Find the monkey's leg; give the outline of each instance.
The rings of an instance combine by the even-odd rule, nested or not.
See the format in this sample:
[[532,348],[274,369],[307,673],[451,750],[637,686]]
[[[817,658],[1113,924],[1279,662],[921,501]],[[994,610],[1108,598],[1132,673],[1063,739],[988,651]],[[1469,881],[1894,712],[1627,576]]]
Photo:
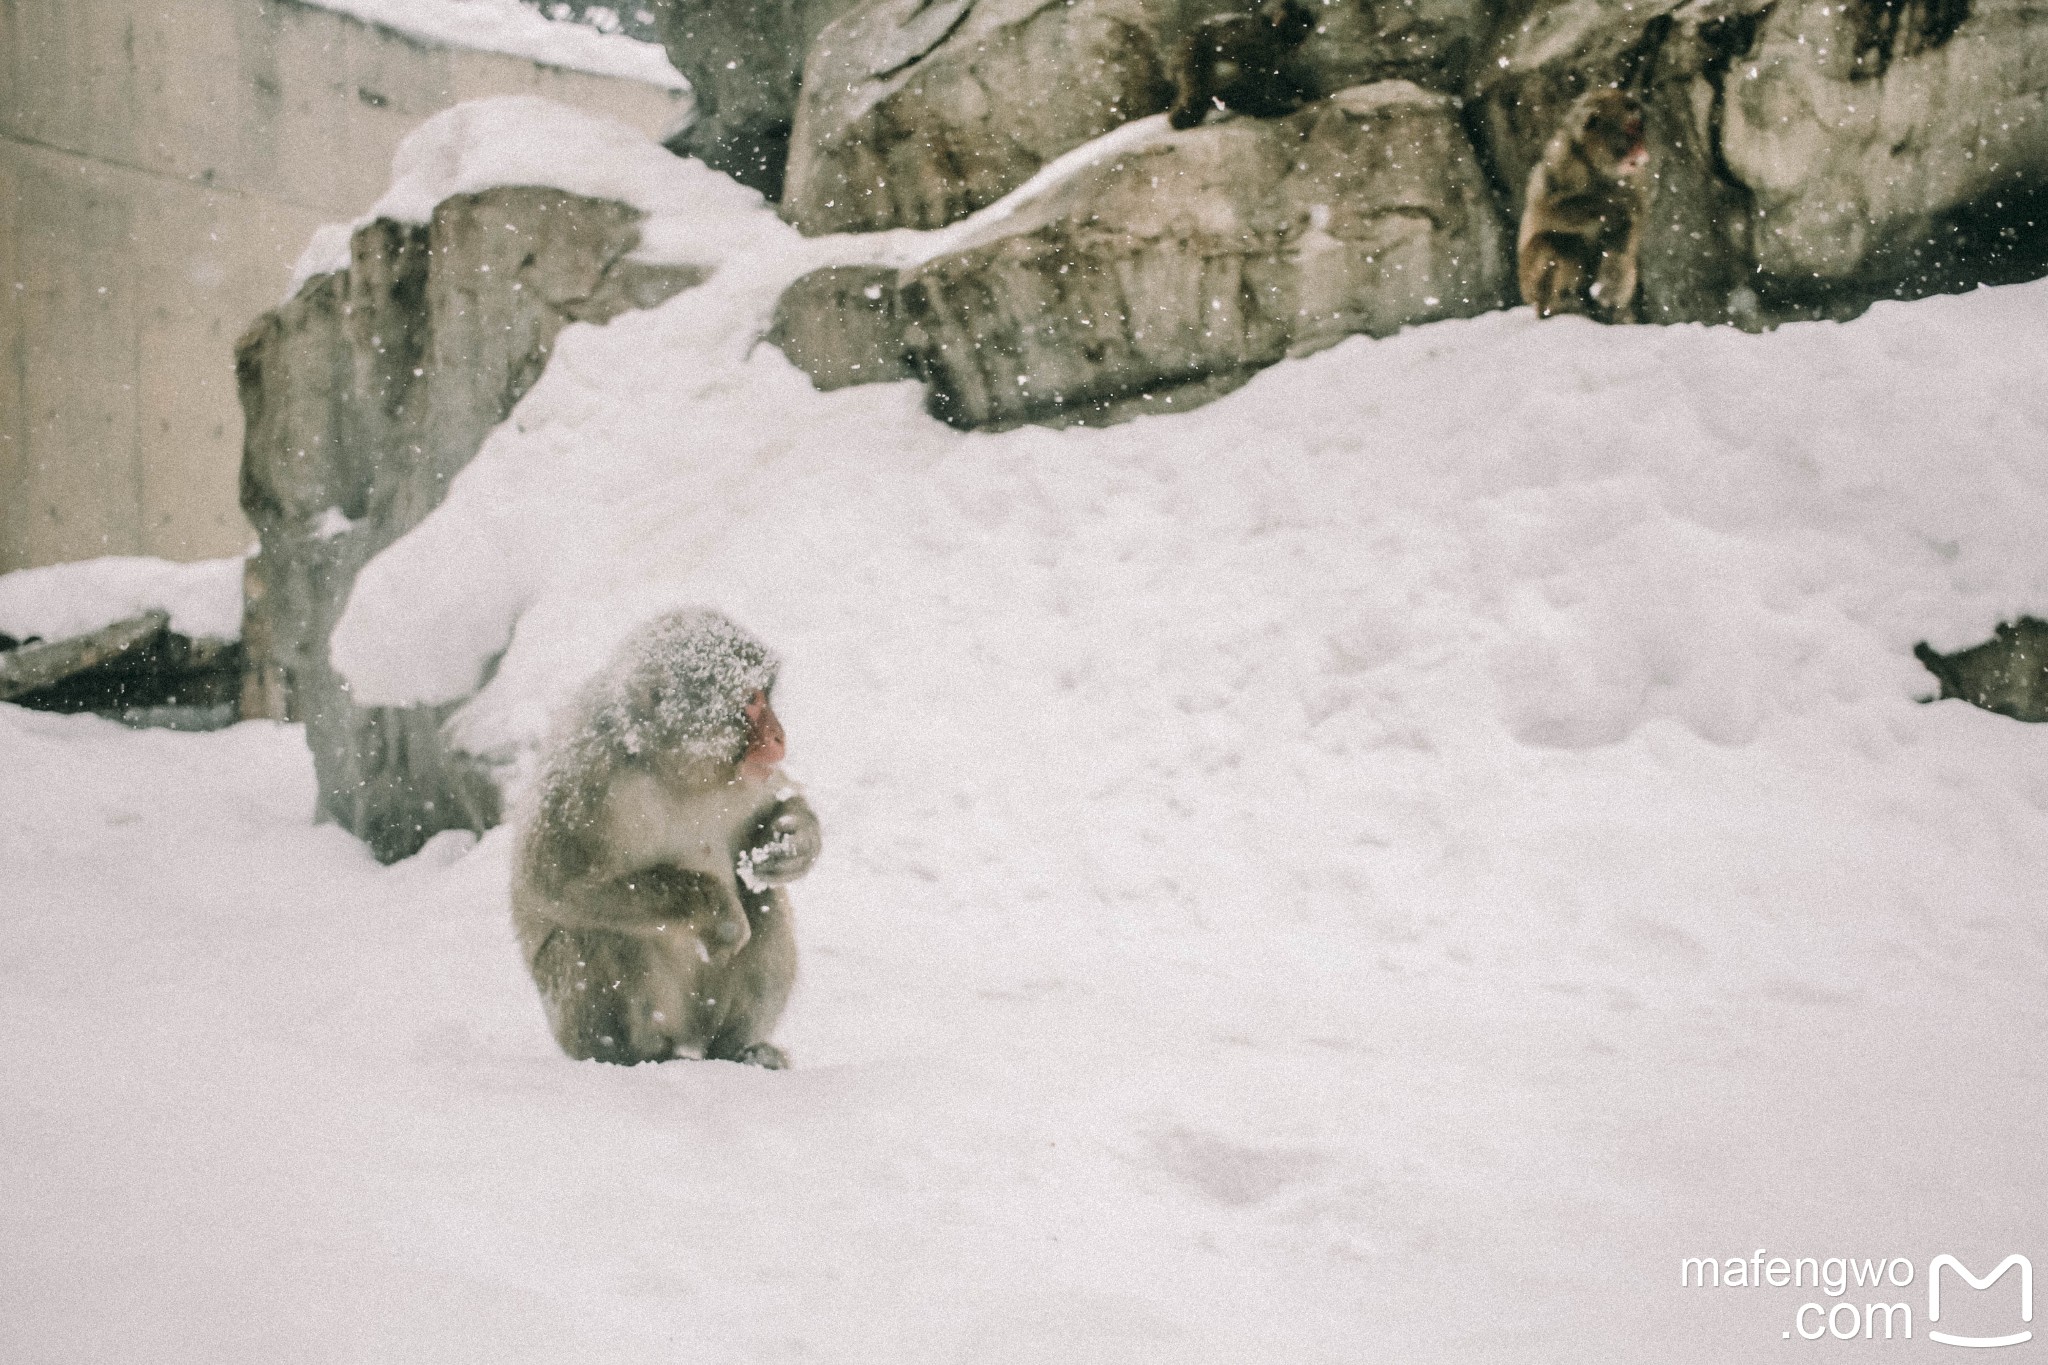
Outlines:
[[1587,291],[1594,308],[1594,315],[1601,321],[1611,323],[1631,323],[1635,321],[1638,290],[1638,241],[1631,222],[1603,241],[1597,277]]
[[670,866],[640,869],[566,892],[556,901],[520,917],[522,941],[531,945],[531,969],[559,1043],[570,1056],[625,1064],[663,1060],[700,1049],[712,1032],[700,977],[712,968],[714,954],[704,935],[708,929],[724,925],[733,941],[744,942],[748,929],[735,896],[721,891],[712,877]]
[[629,1065],[673,1057],[684,1020],[685,1004],[658,948],[632,935],[597,930],[557,928],[543,941],[531,968],[557,1041],[569,1057]]
[[1588,313],[1593,305],[1588,293],[1595,278],[1585,242],[1573,236],[1549,232],[1536,234],[1523,249],[1518,272],[1524,298],[1542,318],[1564,313]]
[[705,1050],[706,1058],[740,1061],[780,1070],[788,1064],[787,1057],[768,1040],[785,1006],[796,975],[796,948],[788,898],[779,888],[744,896],[752,932],[746,944],[722,970],[707,974],[707,982],[716,980],[719,999],[716,1030]]

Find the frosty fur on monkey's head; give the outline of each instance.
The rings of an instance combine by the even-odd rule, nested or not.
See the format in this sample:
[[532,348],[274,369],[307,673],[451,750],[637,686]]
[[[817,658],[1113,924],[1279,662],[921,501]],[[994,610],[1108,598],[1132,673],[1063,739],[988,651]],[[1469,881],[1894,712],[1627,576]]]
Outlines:
[[748,746],[749,724],[743,708],[756,693],[772,693],[781,662],[761,641],[722,613],[706,608],[690,608],[662,615],[633,632],[586,691],[575,711],[586,720],[581,727],[583,742],[604,747],[616,764],[631,765],[658,754],[672,754],[705,761],[737,762]]

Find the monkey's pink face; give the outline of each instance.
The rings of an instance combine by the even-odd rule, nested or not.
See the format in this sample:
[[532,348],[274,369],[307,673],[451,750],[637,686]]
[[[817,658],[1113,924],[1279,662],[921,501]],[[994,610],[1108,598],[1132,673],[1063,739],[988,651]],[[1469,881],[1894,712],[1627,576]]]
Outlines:
[[784,759],[786,752],[786,737],[783,727],[773,711],[765,692],[757,691],[746,704],[743,712],[748,724],[747,745],[739,764],[740,775],[751,780],[762,780],[771,775]]
[[1577,107],[1579,120],[1576,143],[1589,157],[1595,170],[1622,179],[1641,173],[1647,166],[1649,155],[1645,135],[1644,113],[1639,101],[1621,91],[1609,89],[1595,92]]
[[1627,177],[1640,173],[1646,166],[1649,156],[1642,113],[1631,102],[1609,112],[1606,139],[1614,159],[1615,175]]
[[1632,144],[1617,162],[1617,172],[1624,177],[1636,175],[1646,167],[1649,157],[1648,147],[1643,137],[1641,117],[1635,117],[1628,122],[1627,129]]

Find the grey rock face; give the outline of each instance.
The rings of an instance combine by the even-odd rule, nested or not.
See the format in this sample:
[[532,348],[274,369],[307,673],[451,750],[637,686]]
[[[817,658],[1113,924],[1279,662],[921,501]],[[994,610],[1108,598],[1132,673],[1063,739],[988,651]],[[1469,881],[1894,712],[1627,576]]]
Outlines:
[[669,59],[691,84],[696,111],[692,123],[668,144],[673,151],[697,157],[775,201],[781,197],[790,136],[806,49],[822,28],[849,7],[854,0],[670,0],[654,12]]
[[1616,82],[1642,93],[1652,154],[1650,212],[1642,248],[1642,295],[1649,320],[1760,323],[1802,316],[1854,314],[1872,300],[2028,277],[2048,267],[2043,191],[2048,184],[2048,29],[2029,0],[1667,0],[1541,0],[1500,32],[1472,75],[1473,116],[1515,216],[1528,175],[1565,107],[1586,87]]
[[1887,4],[1879,0],[1792,0],[1774,7],[1758,26],[1755,43],[1728,80],[1720,152],[1732,175],[1750,194],[1754,208],[1753,250],[1759,270],[1780,280],[1919,285],[1950,287],[1941,277],[1970,221],[2014,216],[2013,227],[2031,227],[2037,249],[2048,228],[2022,220],[2038,216],[2038,203],[2021,216],[2002,213],[2048,186],[2048,11],[2033,0],[1924,0]]
[[792,137],[782,208],[784,216],[806,234],[942,226],[998,199],[1056,156],[1135,118],[1165,109],[1170,95],[1162,58],[1162,25],[1174,8],[1170,0],[868,0],[826,27],[810,47]]
[[907,344],[898,291],[898,271],[884,267],[826,267],[799,278],[780,296],[768,338],[823,391],[865,383],[886,382],[914,378],[918,374]]
[[639,241],[636,209],[547,189],[508,188],[447,200],[426,227],[379,220],[355,233],[349,270],[311,280],[292,301],[259,320],[237,345],[238,376],[246,429],[241,501],[262,539],[246,575],[244,710],[304,721],[320,783],[320,812],[364,838],[383,861],[407,856],[440,829],[489,827],[498,817],[498,795],[486,773],[440,740],[447,708],[359,708],[328,661],[327,641],[361,566],[439,505],[452,478],[541,374],[558,331],[573,320],[603,321],[702,281],[701,270],[643,265],[622,259]]
[[1510,273],[1499,210],[1450,99],[1399,80],[1355,88],[1280,120],[1232,119],[1156,138],[1071,178],[993,227],[990,237],[905,273],[902,302],[934,414],[962,427],[1004,426],[1028,421],[1105,420],[1148,409],[1182,411],[1287,355],[1317,350],[1353,333],[1386,335],[1409,323],[1476,314],[1500,306]]

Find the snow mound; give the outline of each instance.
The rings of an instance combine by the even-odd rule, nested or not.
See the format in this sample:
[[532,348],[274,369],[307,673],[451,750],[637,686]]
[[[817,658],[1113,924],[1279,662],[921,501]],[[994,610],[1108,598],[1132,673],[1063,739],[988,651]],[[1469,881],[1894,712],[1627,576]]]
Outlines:
[[[361,697],[383,703],[453,701],[498,671],[459,723],[466,740],[492,752],[529,745],[537,722],[635,621],[678,601],[728,601],[774,640],[861,582],[873,589],[841,605],[881,640],[922,640],[956,664],[979,648],[1014,657],[1019,583],[1074,573],[1081,557],[1131,581],[1072,601],[1068,652],[1128,672],[1142,653],[1204,694],[1214,662],[1173,648],[1197,638],[1294,680],[1309,730],[1358,704],[1363,676],[1433,658],[1464,717],[1492,716],[1523,744],[1562,749],[1617,742],[1659,716],[1730,744],[1845,695],[1907,698],[1929,683],[1908,653],[1917,638],[1956,648],[2048,598],[2033,529],[2048,510],[2031,468],[2047,427],[2028,359],[2048,343],[2047,284],[1878,308],[1854,324],[1802,324],[1757,337],[1722,328],[1610,329],[1511,312],[1353,343],[1276,369],[1197,416],[1152,418],[1109,430],[959,435],[927,419],[907,384],[818,394],[752,331],[791,265],[612,323],[565,332],[548,373],[458,480],[445,505],[365,570],[333,653]],[[2010,338],[1993,352],[1977,340],[1987,328]]]
[[184,563],[146,557],[110,556],[0,574],[0,631],[19,639],[37,635],[51,641],[82,634],[156,608],[171,613],[170,629],[191,637],[239,638],[241,632],[243,559],[239,557]]

